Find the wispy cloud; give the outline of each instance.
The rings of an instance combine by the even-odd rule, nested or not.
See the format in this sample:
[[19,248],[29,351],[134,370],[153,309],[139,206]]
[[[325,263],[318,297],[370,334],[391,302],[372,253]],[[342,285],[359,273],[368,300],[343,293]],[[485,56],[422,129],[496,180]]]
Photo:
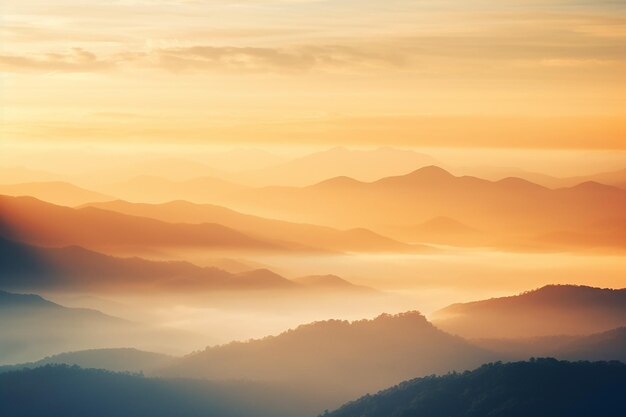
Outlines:
[[93,53],[81,48],[73,48],[70,52],[64,53],[47,53],[23,56],[15,55],[0,55],[0,70],[6,71],[31,72],[91,72],[111,69],[115,65],[115,61],[99,58]]
[[[362,71],[382,69],[401,69],[405,71],[419,71],[440,66],[449,66],[449,62],[521,62],[534,63],[537,67],[555,65],[572,66],[580,64],[608,65],[626,61],[626,49],[623,36],[616,36],[609,39],[584,32],[543,30],[538,29],[535,33],[503,32],[493,33],[474,33],[455,35],[421,35],[364,39],[346,39],[343,44],[310,44],[275,47],[198,45],[150,48],[144,51],[129,50],[98,56],[93,52],[80,48],[75,48],[68,52],[0,56],[0,68],[6,71],[38,71],[85,72],[106,71],[121,67],[147,68],[178,72],[186,71],[272,72],[333,71]],[[463,66],[455,69],[462,72]]]

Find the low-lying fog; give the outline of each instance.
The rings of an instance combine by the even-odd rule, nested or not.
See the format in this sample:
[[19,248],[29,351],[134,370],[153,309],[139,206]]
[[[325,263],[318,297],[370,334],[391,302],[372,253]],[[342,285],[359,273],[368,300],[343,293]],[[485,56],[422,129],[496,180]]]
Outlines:
[[[169,353],[181,354],[211,345],[275,334],[303,323],[334,318],[352,320],[372,317],[384,312],[393,313],[416,309],[427,315],[452,303],[513,294],[550,284],[567,283],[621,288],[625,286],[626,258],[618,256],[608,256],[569,254],[514,253],[464,249],[448,249],[443,253],[420,255],[388,254],[384,255],[288,256],[257,256],[245,259],[257,267],[262,264],[290,279],[310,275],[335,274],[355,284],[374,288],[380,292],[324,291],[261,291],[245,293],[206,293],[178,294],[166,293],[142,295],[44,293],[46,297],[65,306],[94,308],[112,315],[154,326],[186,331],[195,335],[177,343],[168,340],[154,345]],[[186,253],[185,258],[199,264],[208,264],[206,254]]]

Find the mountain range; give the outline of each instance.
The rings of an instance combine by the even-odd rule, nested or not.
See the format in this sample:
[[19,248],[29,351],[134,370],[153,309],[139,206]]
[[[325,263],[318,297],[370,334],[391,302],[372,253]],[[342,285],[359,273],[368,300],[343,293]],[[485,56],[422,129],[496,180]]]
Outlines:
[[[591,182],[581,184],[574,187],[552,190],[518,178],[509,178],[494,182],[472,177],[457,177],[438,167],[429,166],[401,176],[388,177],[372,182],[362,182],[346,177],[338,177],[307,187],[270,187],[255,189],[239,195],[239,201],[232,201],[230,206],[245,205],[254,206],[257,212],[272,213],[288,219],[332,226],[365,227],[397,239],[398,228],[409,227],[441,217],[448,218],[489,235],[494,244],[521,243],[538,246],[570,245],[577,242],[583,245],[588,241],[590,246],[624,247],[626,233],[624,214],[626,210],[626,190]],[[562,232],[573,234],[566,239],[542,240],[542,235]],[[412,240],[417,241],[420,237],[419,229]],[[407,239],[407,231],[401,237]]]
[[237,173],[230,177],[236,181],[254,186],[280,185],[291,186],[305,186],[317,183],[326,179],[339,176],[349,176],[365,181],[371,181],[390,175],[398,175],[420,167],[438,163],[435,159],[425,154],[414,151],[385,147],[369,150],[350,149],[341,146],[312,153],[277,164],[260,169],[248,170]]
[[30,197],[16,197],[0,196],[0,209],[2,213],[0,220],[0,236],[33,244],[50,246],[79,245],[94,249],[154,248],[181,247],[200,247],[217,249],[260,250],[288,250],[278,243],[264,241],[253,238],[233,229],[218,224],[208,223],[199,224],[171,223],[113,212],[92,207],[86,207],[78,209],[55,205]]
[[[371,182],[364,182],[345,176],[328,179],[313,185],[302,187],[275,186],[258,188],[219,184],[198,179],[198,185],[186,192],[190,182],[174,183],[152,178],[152,184],[138,183],[136,192],[153,188],[159,196],[150,200],[165,201],[180,198],[192,201],[207,201],[266,217],[279,217],[286,220],[343,228],[359,228],[364,227],[399,240],[419,242],[424,239],[444,241],[451,222],[468,237],[471,231],[479,231],[487,237],[487,242],[502,247],[521,247],[552,248],[585,246],[594,247],[624,247],[626,232],[623,214],[626,210],[626,190],[593,182],[585,182],[569,188],[550,189],[519,178],[506,178],[494,182],[470,176],[457,177],[436,166],[427,166],[403,175],[382,178]],[[448,224],[434,229],[427,223],[449,218]]]
[[[321,225],[342,229],[356,229],[365,228],[400,241],[453,244],[458,243],[513,249],[531,248],[537,250],[607,248],[623,248],[626,234],[626,190],[594,182],[585,182],[569,188],[550,189],[519,178],[507,178],[491,181],[469,176],[455,176],[437,166],[427,166],[406,174],[365,182],[344,176],[327,179],[316,184],[302,187],[275,186],[255,188],[206,177],[183,181],[175,181],[154,177],[139,177],[104,192],[136,201],[162,203],[178,200],[219,205],[267,218],[280,218],[291,222]],[[193,209],[206,217],[218,215],[219,208],[209,205]],[[162,217],[155,208],[151,208],[152,215]]]
[[326,253],[343,251],[354,252],[409,252],[434,251],[427,246],[405,244],[377,234],[366,229],[341,230],[307,224],[292,223],[242,214],[219,206],[202,205],[179,201],[162,204],[143,204],[118,201],[95,203],[74,208],[59,206],[30,197],[18,197],[0,196],[0,236],[35,244],[51,246],[77,245],[114,252],[164,250],[175,248],[207,248],[223,251],[257,251]]
[[[187,223],[204,221],[215,222],[212,227],[227,226],[229,230],[206,230],[202,234],[211,234],[229,242],[215,241],[209,244],[220,246],[242,245],[248,247],[270,246],[306,250],[371,251],[407,251],[425,249],[418,246],[410,246],[401,242],[486,246],[510,250],[556,250],[623,249],[626,235],[626,190],[594,182],[586,182],[567,188],[550,189],[519,178],[509,178],[493,181],[467,176],[458,177],[436,166],[427,166],[406,174],[365,182],[348,177],[335,177],[310,186],[298,187],[275,186],[255,188],[208,177],[177,181],[154,177],[137,177],[121,185],[102,190],[106,194],[125,197],[129,200],[155,203],[131,206],[132,203],[111,202],[104,206],[159,219]],[[245,237],[232,235],[239,230],[258,236],[266,236],[271,241],[245,242]],[[198,245],[197,237],[189,244],[186,236],[185,244]],[[277,217],[288,221],[269,220]]]
[[155,261],[135,257],[131,258],[116,257],[89,250],[78,246],[51,248],[35,246],[0,238],[0,259],[4,267],[0,270],[0,286],[6,289],[30,290],[53,289],[110,291],[161,291],[184,292],[190,290],[223,291],[278,290],[302,290],[340,288],[345,291],[362,292],[364,287],[356,286],[338,277],[308,277],[295,282],[266,269],[257,269],[235,273],[231,273],[215,267],[201,267],[185,261]]
[[[57,363],[103,368],[116,371],[142,371],[152,376],[168,378],[197,378],[215,381],[244,381],[261,386],[288,387],[299,393],[309,393],[308,398],[327,408],[335,407],[352,398],[416,377],[471,369],[485,362],[526,358],[530,356],[550,356],[572,360],[624,360],[626,337],[625,326],[599,333],[580,335],[580,328],[576,334],[562,335],[559,327],[552,334],[532,337],[515,335],[505,328],[487,328],[498,331],[493,339],[464,339],[441,330],[416,311],[394,315],[384,314],[373,319],[356,321],[328,320],[303,325],[275,336],[208,347],[183,357],[173,357],[130,349],[110,349],[149,344],[145,340],[151,333],[141,326],[91,310],[69,309],[36,296],[0,292],[1,324],[5,330],[0,337],[1,361],[17,363],[22,357],[31,360],[37,356],[70,350],[74,352],[52,356],[36,362],[1,368],[2,372]],[[444,311],[453,313],[491,310],[491,314],[500,315],[508,326],[515,327],[509,320],[519,320],[511,311],[517,312],[523,304],[526,316],[551,324],[558,318],[571,313],[573,306],[578,305],[583,312],[599,321],[596,326],[608,326],[624,317],[623,291],[571,286],[550,286],[517,296],[449,306]],[[298,285],[347,285],[338,276],[301,277]],[[28,327],[27,335],[18,330]],[[169,336],[161,332],[159,340]],[[552,309],[546,309],[546,304],[553,304]],[[579,316],[572,316],[573,321],[579,321]],[[31,333],[34,322],[38,327]]]
[[363,228],[342,230],[310,224],[296,223],[264,218],[245,214],[223,207],[206,204],[198,204],[185,201],[175,201],[159,204],[133,203],[119,200],[99,203],[91,203],[86,206],[147,218],[173,223],[214,223],[238,230],[250,236],[261,240],[285,242],[294,242],[304,247],[321,248],[334,251],[363,252],[408,252],[431,251],[434,249],[421,245],[408,245],[385,237]]
[[461,172],[465,175],[473,175],[482,178],[497,181],[509,177],[518,177],[543,186],[554,189],[558,188],[573,187],[582,183],[591,181],[624,189],[626,189],[626,168],[617,170],[584,175],[565,177],[558,177],[536,172],[529,171],[517,168],[479,167],[469,168],[453,169],[454,172]]

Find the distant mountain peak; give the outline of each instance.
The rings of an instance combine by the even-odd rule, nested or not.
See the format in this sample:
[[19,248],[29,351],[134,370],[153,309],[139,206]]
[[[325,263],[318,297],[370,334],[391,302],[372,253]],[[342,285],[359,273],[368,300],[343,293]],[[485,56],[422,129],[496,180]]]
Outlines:
[[547,189],[546,187],[537,184],[520,177],[506,177],[495,182],[499,184],[511,187],[521,187],[539,189]]
[[341,187],[348,186],[364,184],[360,181],[355,179],[348,176],[338,176],[320,182],[311,186],[312,187],[324,187],[341,186]]
[[414,176],[412,175],[432,176],[445,177],[449,178],[450,177],[454,177],[454,175],[442,168],[438,166],[434,165],[430,165],[428,166],[422,167],[410,173],[409,175]]

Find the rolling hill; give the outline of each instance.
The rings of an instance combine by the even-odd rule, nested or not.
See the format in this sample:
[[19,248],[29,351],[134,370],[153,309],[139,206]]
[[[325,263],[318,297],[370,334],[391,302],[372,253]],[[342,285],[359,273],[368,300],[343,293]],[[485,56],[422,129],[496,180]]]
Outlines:
[[319,393],[332,394],[336,401],[346,401],[352,396],[375,391],[389,385],[411,377],[471,368],[495,357],[489,352],[473,346],[464,340],[450,335],[436,328],[416,311],[397,315],[382,315],[372,320],[362,320],[353,322],[334,320],[303,325],[278,335],[250,341],[217,346],[187,356],[157,374],[162,376],[204,378],[216,380],[236,380],[269,381],[297,386],[306,386]]
[[586,335],[610,330],[626,325],[626,289],[605,289],[582,286],[564,285],[551,285],[514,296],[498,298],[467,303],[454,304],[434,313],[432,320],[439,327],[449,332],[469,338],[517,338],[562,335]]

